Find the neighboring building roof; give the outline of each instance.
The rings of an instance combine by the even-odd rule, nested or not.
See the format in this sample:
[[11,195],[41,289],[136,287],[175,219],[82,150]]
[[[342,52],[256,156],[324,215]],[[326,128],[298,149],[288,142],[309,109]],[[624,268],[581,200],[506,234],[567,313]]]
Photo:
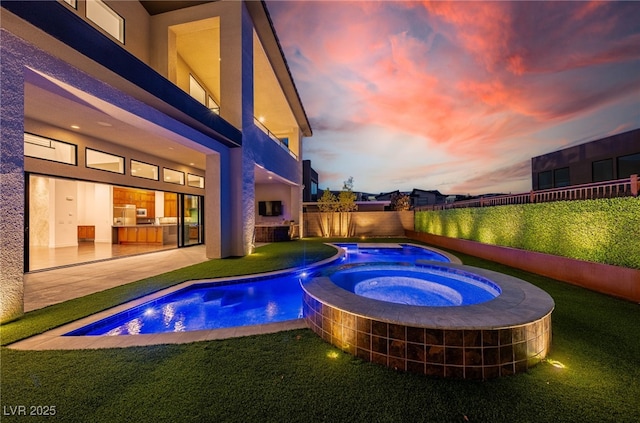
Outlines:
[[375,196],[377,200],[384,199],[389,199],[394,195],[400,194],[400,190],[396,190],[394,191],[383,193],[381,193]]
[[437,196],[444,197],[443,193],[442,195],[438,190],[430,190],[416,189],[414,188],[409,195],[413,197],[414,196],[418,196],[422,193],[432,194]]
[[582,156],[587,155],[594,155],[599,154],[603,151],[608,153],[614,145],[623,145],[633,150],[632,144],[637,145],[640,141],[640,128],[636,128],[631,130],[611,135],[601,138],[584,142],[547,153],[533,157],[532,162],[536,162],[548,157],[555,156],[559,156],[566,152],[573,151],[578,151],[586,149],[590,149],[592,151],[586,151],[582,153]]

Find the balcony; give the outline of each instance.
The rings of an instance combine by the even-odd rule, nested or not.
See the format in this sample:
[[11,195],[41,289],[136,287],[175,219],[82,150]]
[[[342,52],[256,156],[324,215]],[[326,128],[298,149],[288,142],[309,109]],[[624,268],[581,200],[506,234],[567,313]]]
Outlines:
[[288,138],[279,138],[264,125],[259,119],[254,117],[254,124],[272,140],[291,155],[294,159],[298,160],[298,157],[293,151],[289,149],[288,142]]

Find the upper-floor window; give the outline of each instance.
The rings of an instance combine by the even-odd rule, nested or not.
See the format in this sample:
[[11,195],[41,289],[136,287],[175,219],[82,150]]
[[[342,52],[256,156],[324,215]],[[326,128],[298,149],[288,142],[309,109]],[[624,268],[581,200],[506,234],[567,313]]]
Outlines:
[[620,179],[627,178],[634,174],[640,175],[640,153],[623,156],[617,158],[618,172],[618,178]]
[[592,164],[592,182],[598,182],[605,181],[614,179],[613,174],[613,159],[603,159],[605,160],[594,161]]
[[87,0],[86,5],[86,17],[93,22],[113,37],[122,43],[124,43],[124,19],[101,0]]
[[189,75],[189,94],[198,101],[202,104],[206,106],[207,104],[207,95],[206,91],[193,75]]
[[208,108],[215,113],[219,115],[220,113],[220,107],[216,101],[210,96],[208,96]]
[[77,163],[77,146],[72,144],[35,135],[34,134],[24,133],[24,155],[31,157],[58,162],[67,164],[76,165]]
[[569,186],[570,184],[570,174],[569,169],[570,168],[566,167],[565,168],[561,168],[557,169],[554,170],[554,187],[562,187]]
[[552,172],[550,171],[546,171],[538,173],[538,189],[542,190],[545,189],[549,189],[553,187]]

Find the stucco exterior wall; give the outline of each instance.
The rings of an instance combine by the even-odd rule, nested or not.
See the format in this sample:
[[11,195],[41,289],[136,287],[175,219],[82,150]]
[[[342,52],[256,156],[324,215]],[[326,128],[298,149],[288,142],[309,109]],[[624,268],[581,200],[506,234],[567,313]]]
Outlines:
[[0,28],[0,54],[2,58],[0,65],[1,84],[0,103],[2,107],[0,118],[0,217],[0,290],[0,323],[14,319],[23,314],[23,295],[24,209],[25,200],[24,195],[23,124],[24,85],[23,74],[23,56],[20,43],[17,38]]

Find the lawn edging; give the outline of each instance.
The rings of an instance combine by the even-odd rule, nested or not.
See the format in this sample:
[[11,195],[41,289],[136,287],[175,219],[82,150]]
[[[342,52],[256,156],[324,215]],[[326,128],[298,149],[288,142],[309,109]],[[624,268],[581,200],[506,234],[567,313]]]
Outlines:
[[631,301],[640,304],[640,270],[585,261],[519,249],[486,244],[474,241],[460,239],[407,230],[405,233],[407,237],[433,245],[453,250],[545,276],[595,291]]

